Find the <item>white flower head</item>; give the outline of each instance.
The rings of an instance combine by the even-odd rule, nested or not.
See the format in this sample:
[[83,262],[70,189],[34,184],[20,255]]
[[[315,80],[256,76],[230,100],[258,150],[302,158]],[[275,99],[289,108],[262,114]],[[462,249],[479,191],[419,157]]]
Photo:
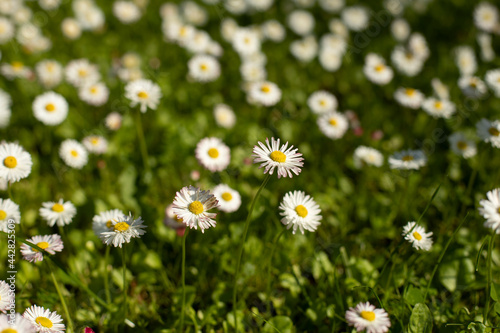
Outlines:
[[80,99],[90,105],[97,106],[101,106],[108,101],[109,93],[109,89],[104,83],[100,82],[85,84],[80,87],[78,94]]
[[36,333],[37,331],[35,327],[31,323],[31,322],[26,319],[19,313],[15,313],[15,318],[16,319],[12,320],[12,314],[0,314],[0,332],[13,333]]
[[315,92],[308,97],[307,103],[312,112],[316,114],[321,114],[337,110],[338,105],[338,101],[334,95],[326,91],[321,90]]
[[262,163],[259,168],[264,168],[264,174],[268,173],[272,175],[276,167],[278,178],[284,177],[288,177],[292,178],[293,174],[298,175],[301,171],[301,167],[303,166],[303,162],[302,154],[298,153],[298,148],[294,149],[292,144],[289,148],[287,142],[280,147],[280,139],[275,140],[273,137],[270,142],[266,137],[266,146],[262,142],[258,142],[258,146],[254,146],[253,153],[254,163]]
[[346,313],[345,317],[349,326],[354,326],[357,331],[360,332],[366,330],[366,333],[383,333],[388,332],[389,328],[391,324],[389,317],[387,313],[384,309],[379,309],[369,303],[369,302],[357,304],[355,308],[350,308]]
[[20,223],[21,216],[19,206],[10,199],[0,199],[0,231],[8,232],[9,230],[8,225],[9,221],[13,220],[16,225]]
[[111,220],[112,226],[108,229],[112,229],[109,231],[104,231],[100,233],[100,237],[104,244],[110,246],[119,247],[121,248],[123,243],[129,243],[132,238],[141,238],[139,237],[147,232],[142,230],[148,226],[143,225],[143,221],[141,217],[136,219],[130,214],[127,216],[123,215]]
[[409,50],[405,49],[404,47],[398,46],[393,51],[391,54],[391,59],[397,70],[404,75],[411,77],[413,77],[420,73],[423,67],[424,63],[424,59],[418,56]]
[[68,63],[65,70],[66,80],[75,87],[79,87],[85,84],[91,84],[99,81],[101,77],[97,66],[91,63],[86,59],[76,59],[78,60],[73,60]]
[[426,233],[425,229],[422,226],[418,225],[414,221],[409,223],[405,226],[404,226],[402,235],[404,236],[405,240],[409,241],[415,249],[419,250],[421,249],[428,252],[431,248],[433,243],[432,238],[433,232]]
[[243,56],[246,55],[250,55],[256,53],[260,51],[261,43],[260,38],[257,32],[249,28],[237,28],[232,36],[232,45],[236,52]]
[[480,29],[487,32],[491,32],[495,30],[499,22],[499,18],[498,11],[497,7],[488,2],[480,2],[476,7],[473,14],[474,20],[474,24]]
[[216,226],[216,222],[214,219],[217,214],[208,212],[210,209],[219,207],[218,201],[216,197],[208,191],[202,191],[201,189],[191,186],[184,187],[177,193],[173,202],[173,213],[185,224],[191,228],[198,229],[198,226],[204,234],[204,230]]
[[425,97],[423,93],[416,89],[411,88],[407,88],[399,87],[394,94],[395,100],[401,105],[412,109],[416,109],[420,108],[423,101]]
[[63,69],[62,65],[58,62],[54,60],[44,60],[36,64],[35,71],[37,76],[40,81],[45,88],[50,89],[60,84],[63,78]]
[[51,126],[59,125],[61,123],[66,119],[68,112],[68,104],[65,98],[61,95],[51,91],[50,91],[38,96],[37,96],[33,102],[32,107],[35,118],[37,119],[46,125]]
[[314,17],[310,12],[303,10],[295,10],[289,14],[287,19],[288,25],[292,31],[301,36],[305,36],[312,33],[315,25],[315,21]]
[[303,235],[305,230],[314,232],[320,224],[321,216],[321,209],[316,203],[313,198],[301,191],[295,191],[286,193],[279,207],[281,211],[280,215],[284,217],[280,220],[288,229],[292,228],[292,233],[295,234],[298,228]]
[[215,80],[219,77],[221,72],[220,65],[216,58],[210,55],[199,54],[190,59],[188,63],[189,75],[197,81],[202,82],[210,82]]
[[197,145],[195,152],[196,157],[199,163],[204,167],[213,172],[220,171],[226,169],[230,162],[230,149],[218,138],[212,137],[208,137],[201,140]]
[[424,100],[422,104],[422,107],[425,112],[435,118],[442,118],[449,119],[456,111],[455,104],[448,100],[441,100],[431,97]]
[[214,108],[214,117],[218,126],[225,128],[231,128],[235,125],[236,121],[236,116],[232,108],[225,104],[217,104]]
[[105,119],[105,124],[108,129],[114,131],[118,130],[121,126],[122,122],[122,117],[119,113],[115,112],[112,112],[108,114]]
[[40,333],[64,333],[65,329],[65,325],[62,323],[63,321],[60,315],[55,311],[51,312],[50,309],[46,309],[36,305],[34,305],[29,308],[23,313],[23,317],[29,321],[36,329]]
[[102,154],[106,153],[108,148],[108,144],[107,140],[103,137],[98,135],[91,135],[86,137],[81,141],[86,149],[91,153],[98,154]]
[[342,20],[345,25],[351,30],[356,31],[361,31],[367,28],[369,24],[369,14],[368,10],[364,7],[360,6],[352,6],[350,7],[346,7],[342,10],[341,15]]
[[483,97],[487,92],[487,88],[485,83],[479,78],[475,76],[464,76],[459,79],[458,85],[464,94],[468,97],[476,99]]
[[241,197],[238,191],[231,188],[225,184],[220,184],[213,188],[213,195],[217,198],[219,205],[218,209],[225,212],[229,213],[237,211],[241,205]]
[[360,146],[355,149],[353,157],[355,166],[359,168],[366,164],[367,165],[372,165],[377,167],[381,167],[384,162],[384,158],[382,154],[377,150],[373,148],[364,146]]
[[317,119],[317,123],[320,130],[324,134],[331,139],[335,140],[343,137],[347,130],[348,130],[349,124],[346,116],[338,112],[333,111],[324,114]]
[[[0,280],[0,312],[7,313],[10,309],[13,303],[10,302],[14,299],[14,294],[13,290],[12,292],[8,283],[2,280]],[[2,328],[0,323],[0,329]]]
[[249,98],[254,101],[265,106],[273,106],[281,100],[282,93],[279,87],[274,83],[267,81],[257,82],[251,84],[248,94]]
[[0,143],[0,177],[10,182],[17,182],[22,179],[28,177],[31,172],[32,162],[31,155],[27,152],[19,145],[16,143]]
[[493,147],[500,148],[500,121],[498,120],[491,121],[484,118],[482,118],[476,125],[477,134],[482,141],[486,142],[490,142]]
[[112,231],[114,228],[113,221],[118,222],[125,214],[121,210],[117,209],[112,210],[104,211],[93,217],[92,222],[92,228],[96,236],[100,237],[102,232]]
[[454,153],[467,159],[475,156],[477,152],[476,145],[472,140],[467,139],[465,135],[461,132],[456,132],[449,136],[448,140],[451,148]]
[[402,150],[404,151],[397,152],[390,156],[388,160],[391,169],[415,170],[419,169],[427,163],[427,158],[422,150]]
[[[52,235],[36,236],[26,240],[29,242],[36,245],[40,248],[52,255],[63,250],[64,246],[60,236],[57,233]],[[38,250],[27,245],[23,243],[20,247],[21,255],[22,253],[24,259],[30,262],[34,262],[43,261],[43,253]]]
[[500,234],[500,189],[496,188],[486,193],[487,199],[480,200],[479,213],[487,220],[484,222],[484,226],[491,229],[498,234]]
[[363,70],[366,77],[372,82],[379,85],[384,85],[388,83],[392,80],[394,74],[391,68],[385,64],[385,60],[377,54],[371,53],[366,56],[365,60],[365,64]]
[[140,112],[145,113],[148,108],[155,110],[157,107],[162,96],[162,94],[159,86],[153,82],[149,80],[145,79],[140,79],[128,83],[125,88],[125,97],[131,100],[130,106],[134,107],[139,104],[140,106]]
[[60,156],[67,165],[73,168],[80,169],[86,165],[88,161],[88,153],[84,146],[77,141],[72,139],[67,139],[62,142],[59,151]]
[[113,13],[122,23],[126,24],[130,24],[135,22],[139,20],[141,16],[141,12],[138,6],[132,1],[115,1],[113,4]]
[[498,69],[493,69],[486,72],[485,79],[486,82],[489,87],[494,93],[496,97],[500,97],[500,69],[496,68]]
[[76,214],[76,209],[74,205],[69,201],[64,202],[62,198],[57,202],[46,202],[42,203],[42,207],[39,211],[40,215],[43,219],[47,221],[48,226],[52,227],[56,224],[59,226],[67,225],[71,223],[73,218]]

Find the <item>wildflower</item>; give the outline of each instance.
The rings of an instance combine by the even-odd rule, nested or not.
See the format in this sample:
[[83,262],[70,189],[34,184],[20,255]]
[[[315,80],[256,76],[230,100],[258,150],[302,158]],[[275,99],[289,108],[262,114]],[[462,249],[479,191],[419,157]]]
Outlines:
[[191,228],[198,229],[199,226],[203,234],[205,229],[216,226],[216,222],[214,219],[217,214],[208,212],[210,209],[218,207],[218,202],[215,196],[208,191],[203,191],[198,188],[191,186],[187,187],[184,187],[177,193],[173,202],[173,213],[185,224]]
[[388,160],[391,169],[401,169],[408,170],[412,169],[417,170],[426,164],[427,160],[422,150],[404,150],[399,152],[394,153]]
[[274,172],[274,169],[277,168],[277,172],[278,178],[285,177],[292,177],[292,171],[295,175],[299,175],[303,162],[302,154],[298,153],[298,148],[293,149],[293,145],[288,148],[288,142],[280,147],[280,139],[276,140],[272,137],[271,145],[266,137],[266,146],[262,142],[258,142],[258,146],[254,146],[253,153],[254,163],[262,163],[259,168],[264,167],[264,173],[265,175],[268,171],[271,176]]
[[[53,255],[57,252],[61,252],[63,250],[64,246],[60,236],[57,233],[52,235],[36,236],[26,240],[29,242],[36,245],[40,248],[49,253]],[[38,250],[31,247],[23,243],[20,247],[21,254],[23,255],[23,259],[32,262],[43,261],[43,253]]]
[[201,140],[197,145],[195,152],[196,157],[199,163],[203,166],[209,170],[213,172],[220,171],[226,169],[230,162],[230,149],[220,139],[213,137],[209,137]]
[[32,162],[31,155],[27,152],[19,145],[15,143],[7,143],[5,142],[0,144],[0,178],[2,178],[9,182],[16,182],[24,178],[28,177],[31,172]]
[[486,193],[487,200],[480,200],[479,205],[480,203],[479,213],[487,220],[483,223],[485,227],[490,228],[498,234],[500,234],[500,189],[497,188],[493,190]]
[[286,193],[279,207],[281,211],[280,215],[284,217],[280,221],[287,226],[287,229],[293,228],[291,233],[295,234],[298,228],[303,235],[304,233],[304,229],[312,232],[316,230],[320,223],[321,217],[321,211],[319,205],[317,205],[313,198],[301,191],[295,191]]
[[229,213],[237,211],[241,205],[241,197],[238,191],[231,188],[225,184],[220,184],[213,188],[213,195],[217,198],[219,205],[219,210]]
[[64,333],[65,329],[65,326],[61,317],[56,311],[51,312],[50,310],[36,305],[34,305],[29,308],[23,313],[23,317],[29,321],[36,328],[37,332],[42,333]]
[[86,165],[88,161],[88,155],[87,151],[84,146],[77,141],[71,139],[67,139],[62,142],[59,151],[60,156],[67,165],[73,168],[80,169]]
[[59,226],[67,225],[71,223],[73,218],[76,214],[76,209],[74,205],[69,201],[64,202],[62,198],[57,202],[46,202],[42,203],[42,208],[39,209],[40,216],[47,221],[48,226],[52,227],[56,224]]
[[116,247],[120,247],[121,249],[123,243],[129,243],[132,238],[140,238],[140,236],[146,233],[143,229],[148,226],[143,225],[143,221],[141,217],[135,219],[131,214],[128,216],[121,216],[111,221],[112,225],[109,229],[112,230],[101,232],[100,237],[104,244],[110,246],[111,244]]
[[383,333],[388,332],[389,328],[391,324],[389,317],[387,313],[384,309],[379,309],[369,303],[369,302],[357,304],[355,308],[350,308],[346,313],[346,319],[349,326],[354,326],[357,331],[360,332],[366,330],[366,333]]
[[425,229],[422,226],[418,225],[414,221],[409,223],[403,228],[403,232],[402,234],[406,240],[410,242],[414,248],[418,250],[421,249],[425,251],[429,251],[431,247],[433,242],[431,237],[433,233],[432,232],[426,233]]
[[140,106],[140,112],[145,113],[148,108],[155,110],[157,107],[162,96],[160,88],[158,85],[149,80],[144,79],[140,79],[128,83],[125,88],[125,97],[131,100],[130,106],[135,107],[138,103]]

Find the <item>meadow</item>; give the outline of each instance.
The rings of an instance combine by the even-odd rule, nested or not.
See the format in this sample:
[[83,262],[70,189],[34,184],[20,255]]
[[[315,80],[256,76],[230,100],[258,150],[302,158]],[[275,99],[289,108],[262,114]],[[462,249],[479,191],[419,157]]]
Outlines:
[[153,0],[0,0],[0,333],[115,332],[363,332],[493,332],[500,327],[499,233],[500,229],[500,59],[500,18],[496,1],[438,0],[189,0],[168,2]]

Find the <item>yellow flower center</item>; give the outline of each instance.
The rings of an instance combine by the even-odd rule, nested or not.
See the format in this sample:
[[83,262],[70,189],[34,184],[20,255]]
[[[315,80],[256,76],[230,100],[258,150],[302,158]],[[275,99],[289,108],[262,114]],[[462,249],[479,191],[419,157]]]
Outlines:
[[[490,135],[494,136],[498,136],[500,135],[500,131],[496,128],[495,127],[491,127],[490,129],[489,127],[488,133],[489,131]],[[4,163],[5,165],[5,162]]]
[[326,105],[326,101],[324,100],[320,100],[319,103],[321,106],[325,106]]
[[497,211],[500,215],[500,206],[497,210]]
[[20,70],[24,67],[23,63],[18,61],[15,61],[11,63],[12,66],[15,71]]
[[336,126],[337,124],[337,122],[335,118],[330,118],[329,123],[331,124],[329,125]]
[[385,68],[385,66],[381,64],[380,64],[376,66],[375,67],[375,71],[380,72],[384,70]]
[[113,228],[113,224],[111,220],[108,220],[106,223],[106,227],[109,229],[112,229]]
[[45,110],[48,110],[46,111],[51,112],[55,110],[56,108],[54,104],[50,103],[46,105],[45,106]]
[[442,109],[443,105],[444,104],[440,101],[436,101],[434,104],[434,107],[439,110]]
[[308,211],[303,205],[300,205],[296,206],[295,210],[297,214],[298,215],[303,218],[307,216],[308,215]]
[[415,89],[409,88],[408,89],[407,88],[405,92],[406,94],[406,95],[411,97],[412,96],[415,94]]
[[179,223],[183,223],[183,219],[179,218],[177,215],[173,215],[175,216],[173,217],[175,221]]
[[73,157],[78,157],[78,152],[75,150],[71,150],[71,152],[70,152]]
[[137,96],[142,99],[144,99],[148,98],[148,94],[146,92],[142,91],[141,91],[137,93]]
[[461,150],[463,150],[467,148],[468,146],[466,142],[462,141],[458,141],[457,143],[457,147]]
[[410,155],[407,155],[403,157],[402,160],[405,161],[410,161],[414,160],[414,157]]
[[188,208],[190,212],[196,215],[203,213],[204,209],[203,204],[199,201],[194,201],[190,204],[189,204]]
[[[228,192],[226,192],[222,194],[222,199],[226,201],[228,201],[232,200],[232,195]],[[1,214],[0,216],[1,218]]]
[[4,210],[0,210],[0,220],[4,220],[7,216],[7,214]]
[[179,30],[179,34],[181,37],[186,35],[187,33],[187,28],[185,27],[181,27]]
[[[48,248],[49,247],[49,243],[47,242],[40,242],[36,244],[38,247],[44,250]],[[37,249],[31,248],[34,252],[40,252]]]
[[120,222],[114,225],[114,231],[117,232],[123,232],[129,229],[129,225],[125,222]]
[[261,91],[261,92],[265,93],[269,93],[271,90],[270,86],[266,84],[262,85],[260,89]]
[[17,159],[13,156],[9,156],[5,158],[3,162],[4,166],[11,169],[16,167],[17,165]]
[[372,311],[361,311],[361,313],[360,314],[363,319],[370,321],[374,321],[375,319],[375,313]]
[[212,158],[217,158],[219,155],[219,153],[217,149],[215,148],[210,148],[208,151],[208,155]]
[[52,328],[53,326],[53,325],[52,321],[45,317],[37,317],[35,320],[37,324],[38,324],[46,328]]
[[56,212],[60,212],[64,211],[64,209],[63,205],[62,205],[58,203],[54,204],[52,207],[52,211]]
[[275,162],[281,163],[285,163],[286,161],[286,155],[281,152],[277,150],[275,150],[268,156]]
[[78,70],[78,75],[81,77],[83,77],[87,75],[87,71],[85,69],[82,69]]
[[245,44],[249,44],[251,40],[250,38],[246,37],[245,39],[244,37],[244,42]]
[[7,328],[7,329],[2,330],[0,333],[17,333],[19,332],[15,329],[11,328]]
[[209,67],[205,64],[201,64],[200,67],[200,68],[202,71],[206,71],[208,68]]
[[55,65],[52,63],[50,63],[46,65],[46,68],[48,72],[53,72],[55,68]]
[[93,86],[90,88],[91,95],[92,94],[96,94],[98,91],[97,87]]
[[422,238],[422,237],[419,233],[415,231],[414,233],[413,231],[413,236],[416,240],[420,241]]
[[99,139],[95,137],[94,137],[90,139],[91,144],[93,145],[97,145],[99,143]]

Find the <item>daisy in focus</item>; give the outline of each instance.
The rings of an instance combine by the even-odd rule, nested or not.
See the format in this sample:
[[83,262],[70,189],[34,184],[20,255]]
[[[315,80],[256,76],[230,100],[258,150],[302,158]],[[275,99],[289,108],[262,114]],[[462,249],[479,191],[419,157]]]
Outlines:
[[0,231],[8,232],[9,228],[8,227],[9,220],[14,220],[15,224],[19,224],[21,216],[18,205],[9,199],[0,199]]
[[187,225],[191,228],[198,229],[199,226],[203,234],[205,229],[216,226],[216,222],[214,219],[217,214],[207,212],[213,208],[217,208],[219,205],[217,198],[208,191],[202,191],[201,189],[191,186],[184,187],[178,192],[177,192],[173,202],[173,213]]
[[92,228],[96,236],[100,237],[101,233],[113,230],[113,221],[117,222],[121,218],[126,215],[120,210],[118,209],[114,209],[112,210],[108,210],[100,213],[94,216],[92,220]]
[[220,184],[213,188],[213,195],[218,199],[219,205],[218,209],[225,212],[229,213],[237,211],[241,205],[241,197],[239,193],[225,184]]
[[425,229],[422,226],[418,225],[414,221],[409,223],[405,226],[404,226],[402,235],[404,236],[405,240],[409,241],[415,249],[419,250],[421,249],[428,252],[431,248],[433,242],[431,238],[433,234],[432,232],[426,233]]
[[73,168],[80,169],[86,165],[88,161],[88,155],[87,151],[84,146],[77,141],[72,139],[67,139],[62,142],[59,150],[59,154],[61,158],[67,165]]
[[19,313],[15,313],[15,318],[13,324],[11,319],[12,314],[6,315],[0,315],[0,332],[11,333],[36,333],[37,331],[35,327],[31,323],[31,322],[26,319]]
[[268,173],[272,175],[276,167],[278,178],[284,177],[288,177],[292,178],[292,171],[295,175],[299,175],[303,162],[302,154],[298,153],[298,148],[294,149],[292,144],[289,148],[288,146],[288,142],[280,147],[280,139],[276,140],[273,137],[270,144],[268,139],[266,137],[266,145],[259,141],[258,146],[254,146],[252,158],[254,156],[254,163],[262,163],[259,168],[264,167],[264,174]]
[[16,143],[10,143],[4,142],[0,144],[0,178],[2,178],[9,182],[16,182],[24,178],[28,177],[31,172],[32,162],[31,155],[27,152],[19,145]]
[[414,170],[418,170],[427,163],[427,158],[422,150],[402,150],[404,151],[397,152],[390,156],[388,160],[391,169]]
[[[26,240],[29,242],[36,245],[40,248],[49,253],[53,255],[57,252],[61,252],[63,250],[64,246],[60,236],[57,233],[52,235],[44,235],[42,236],[38,235]],[[20,247],[20,251],[24,259],[31,262],[43,261],[43,253],[38,250],[31,247],[23,243]]]
[[129,243],[132,238],[141,238],[139,237],[147,232],[142,229],[147,228],[147,226],[143,225],[143,221],[141,217],[135,219],[130,213],[127,217],[123,215],[111,221],[111,226],[109,231],[101,232],[100,237],[103,243],[109,246],[111,245],[122,248],[122,243]]
[[147,108],[154,110],[156,109],[162,96],[162,94],[159,86],[151,81],[146,79],[140,79],[128,83],[125,87],[125,97],[131,100],[130,106],[134,107],[139,104],[140,106],[140,111],[144,114],[147,110]]
[[37,332],[44,333],[64,333],[65,329],[61,316],[54,311],[51,312],[50,309],[46,309],[36,305],[34,305],[29,308],[23,313],[23,317],[29,321],[36,329]]
[[486,220],[484,223],[484,226],[491,229],[498,234],[500,234],[500,189],[497,188],[493,190],[486,193],[487,199],[480,200],[479,205],[480,203],[479,212]]
[[48,226],[52,227],[56,224],[59,226],[67,225],[71,223],[73,218],[76,214],[76,209],[74,205],[69,201],[64,202],[62,198],[57,202],[46,202],[42,203],[42,208],[39,209],[40,216],[47,221]]
[[286,193],[279,207],[281,211],[280,215],[284,217],[280,220],[288,229],[292,228],[292,233],[295,234],[298,228],[303,235],[305,230],[314,232],[320,224],[320,220],[322,219],[320,207],[316,203],[313,198],[301,191],[295,191]]
[[220,139],[213,137],[209,137],[201,140],[197,145],[195,152],[196,157],[199,163],[204,167],[213,172],[220,171],[226,169],[230,162],[230,149]]
[[379,309],[369,303],[369,302],[357,304],[355,308],[351,308],[347,311],[345,316],[347,322],[350,326],[354,326],[357,331],[360,332],[366,330],[366,333],[383,333],[387,332],[391,326],[391,322],[387,313],[384,309]]
[[348,129],[349,125],[347,117],[342,114],[338,112],[333,111],[325,114],[318,118],[317,121],[318,126],[322,133],[329,138],[334,140],[337,139],[342,138]]
[[[13,292],[12,292],[8,283],[2,280],[0,280],[0,312],[7,313],[10,309],[12,305],[11,301],[13,298]],[[0,328],[1,330],[1,325]]]

